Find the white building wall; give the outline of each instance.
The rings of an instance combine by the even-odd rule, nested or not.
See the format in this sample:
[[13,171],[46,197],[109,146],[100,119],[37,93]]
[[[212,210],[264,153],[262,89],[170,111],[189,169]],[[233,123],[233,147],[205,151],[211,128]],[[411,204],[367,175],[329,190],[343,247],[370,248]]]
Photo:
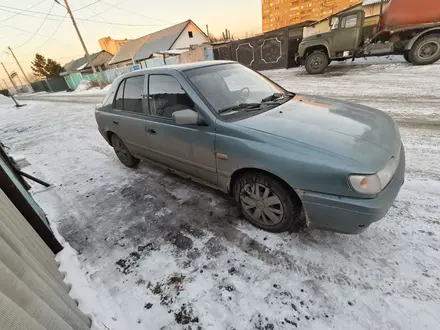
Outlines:
[[[195,45],[200,44],[207,42],[209,42],[209,40],[206,36],[195,24],[191,23],[190,23],[181,34],[174,44],[173,44],[171,48],[174,49],[187,48],[191,45]],[[193,38],[190,38],[188,33],[190,30],[193,34]]]

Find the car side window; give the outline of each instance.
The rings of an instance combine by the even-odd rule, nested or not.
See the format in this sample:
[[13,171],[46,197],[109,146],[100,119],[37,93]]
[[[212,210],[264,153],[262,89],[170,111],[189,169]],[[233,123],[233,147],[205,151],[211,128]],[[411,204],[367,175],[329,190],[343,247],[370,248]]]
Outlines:
[[194,103],[179,83],[174,77],[166,75],[149,75],[149,115],[167,118],[171,119],[174,112],[187,109],[195,110],[195,107]]
[[116,95],[114,103],[113,108],[121,110],[123,109],[123,97],[125,82],[125,80],[123,80],[120,84]]
[[144,76],[136,76],[125,79],[120,83],[115,99],[113,107],[115,109],[131,112],[140,113],[144,113],[143,100]]
[[131,112],[143,113],[143,96],[144,80],[144,76],[137,76],[131,77],[126,79],[125,84],[123,100],[123,110]]
[[348,28],[355,27],[357,24],[357,15],[355,14],[356,15],[351,15],[343,17],[341,24],[341,28]]

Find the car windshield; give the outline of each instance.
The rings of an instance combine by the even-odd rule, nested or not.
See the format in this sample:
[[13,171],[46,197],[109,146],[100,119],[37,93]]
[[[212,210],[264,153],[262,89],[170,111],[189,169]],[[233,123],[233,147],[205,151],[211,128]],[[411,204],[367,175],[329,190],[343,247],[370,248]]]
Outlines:
[[267,79],[250,69],[237,63],[231,64],[217,65],[199,68],[186,71],[186,74],[189,79],[207,100],[217,113],[225,116],[241,110],[251,111],[260,110],[265,110],[270,106],[276,106],[278,101],[289,94],[284,90],[271,82]]

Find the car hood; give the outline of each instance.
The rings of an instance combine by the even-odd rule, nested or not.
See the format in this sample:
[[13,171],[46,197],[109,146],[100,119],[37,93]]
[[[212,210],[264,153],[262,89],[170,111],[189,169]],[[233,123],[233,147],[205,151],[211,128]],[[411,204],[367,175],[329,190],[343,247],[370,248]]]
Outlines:
[[390,158],[397,155],[401,145],[400,135],[394,120],[384,112],[364,106],[327,98],[306,96],[296,96],[291,100],[273,109],[237,122],[234,124],[264,133],[315,147],[361,163],[374,172],[383,168]]

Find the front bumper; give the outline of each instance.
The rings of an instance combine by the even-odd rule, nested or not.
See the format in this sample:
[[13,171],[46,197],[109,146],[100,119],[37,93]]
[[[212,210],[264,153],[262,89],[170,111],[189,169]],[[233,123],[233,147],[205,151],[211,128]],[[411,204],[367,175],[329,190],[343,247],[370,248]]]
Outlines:
[[399,165],[393,179],[389,184],[377,197],[370,199],[350,198],[305,191],[301,194],[301,198],[307,217],[308,222],[310,227],[349,234],[358,234],[367,229],[370,224],[383,218],[390,209],[400,190],[404,182],[405,172],[405,153],[402,145]]

